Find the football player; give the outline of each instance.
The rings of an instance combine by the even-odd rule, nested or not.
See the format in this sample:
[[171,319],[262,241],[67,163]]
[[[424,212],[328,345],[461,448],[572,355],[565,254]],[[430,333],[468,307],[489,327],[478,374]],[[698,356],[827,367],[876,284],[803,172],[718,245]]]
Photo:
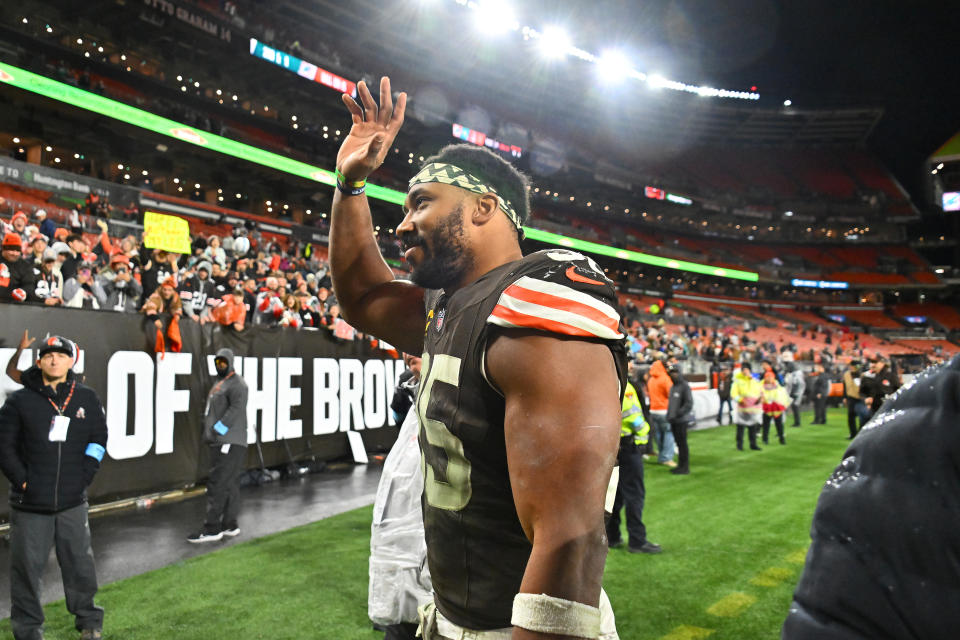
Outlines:
[[611,610],[601,587],[606,551],[604,503],[619,444],[620,402],[626,375],[624,339],[612,284],[592,259],[567,250],[548,250],[523,256],[520,243],[529,209],[527,180],[507,162],[481,146],[453,145],[428,160],[411,179],[397,232],[412,270],[411,282],[396,280],[379,252],[365,190],[367,177],[382,164],[403,121],[407,95],[400,93],[394,106],[388,78],[381,79],[379,107],[364,83],[358,85],[359,103],[344,95],[353,123],[337,157],[337,188],[333,199],[330,256],[333,284],[344,318],[359,330],[386,340],[404,352],[423,354],[421,383],[417,399],[424,480],[423,510],[434,603],[420,610],[424,638],[544,639],[549,638],[617,638]]

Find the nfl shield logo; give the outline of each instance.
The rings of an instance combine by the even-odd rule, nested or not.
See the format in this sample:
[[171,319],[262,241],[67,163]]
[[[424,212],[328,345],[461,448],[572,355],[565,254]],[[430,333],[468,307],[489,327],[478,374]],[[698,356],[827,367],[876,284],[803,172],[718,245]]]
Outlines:
[[436,329],[439,333],[442,329],[445,315],[445,309],[440,311],[437,315],[436,320]]
[[76,413],[76,418],[79,419],[84,419],[85,417],[85,411],[83,407],[78,408],[78,409]]

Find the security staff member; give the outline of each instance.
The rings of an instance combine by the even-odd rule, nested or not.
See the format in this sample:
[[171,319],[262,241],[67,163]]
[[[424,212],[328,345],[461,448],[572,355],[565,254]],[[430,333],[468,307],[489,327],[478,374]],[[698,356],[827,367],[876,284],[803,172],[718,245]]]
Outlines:
[[231,349],[223,348],[218,351],[214,359],[218,380],[209,393],[204,420],[204,438],[210,446],[211,467],[207,483],[207,503],[206,518],[202,528],[186,538],[192,543],[220,541],[224,536],[235,537],[241,532],[237,521],[239,510],[239,479],[246,461],[248,388],[242,377],[236,374],[233,367],[234,355]]
[[61,570],[67,609],[75,616],[75,625],[84,640],[101,638],[104,610],[94,604],[94,597],[98,588],[89,529],[86,490],[100,466],[107,442],[107,431],[104,410],[95,392],[79,382],[72,369],[78,358],[78,349],[71,340],[53,335],[41,343],[37,365],[22,372],[21,381],[24,387],[10,395],[0,410],[0,468],[10,482],[11,625],[15,640],[42,640],[44,616],[40,601],[40,579],[52,545],[56,547],[56,556]]
[[619,476],[611,515],[606,524],[608,543],[609,547],[620,547],[623,543],[620,531],[620,510],[625,507],[626,520],[629,539],[627,547],[631,553],[642,553],[655,554],[661,552],[661,547],[647,539],[646,530],[642,517],[645,495],[643,460],[639,447],[647,443],[649,437],[650,427],[644,418],[636,389],[628,381],[622,403],[622,416],[620,446],[618,454]]

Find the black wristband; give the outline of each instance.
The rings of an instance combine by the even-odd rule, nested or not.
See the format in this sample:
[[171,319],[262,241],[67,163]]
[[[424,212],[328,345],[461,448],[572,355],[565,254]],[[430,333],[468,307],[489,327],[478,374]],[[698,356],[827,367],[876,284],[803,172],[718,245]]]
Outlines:
[[363,194],[365,191],[365,186],[354,188],[348,186],[342,183],[338,180],[336,185],[338,190],[342,193],[349,196],[355,196]]

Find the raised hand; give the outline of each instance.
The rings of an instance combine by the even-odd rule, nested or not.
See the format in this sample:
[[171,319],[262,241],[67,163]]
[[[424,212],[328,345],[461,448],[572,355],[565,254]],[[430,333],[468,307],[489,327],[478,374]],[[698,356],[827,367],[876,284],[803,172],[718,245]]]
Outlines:
[[362,108],[352,97],[345,94],[341,97],[351,114],[353,123],[349,132],[338,152],[336,166],[349,181],[362,181],[381,165],[403,122],[407,97],[405,92],[399,95],[395,107],[391,95],[389,78],[385,76],[380,81],[380,101],[378,106],[365,83],[361,81],[357,87]]
[[19,343],[19,349],[23,350],[29,347],[37,338],[30,338],[28,334],[28,330],[25,329]]

